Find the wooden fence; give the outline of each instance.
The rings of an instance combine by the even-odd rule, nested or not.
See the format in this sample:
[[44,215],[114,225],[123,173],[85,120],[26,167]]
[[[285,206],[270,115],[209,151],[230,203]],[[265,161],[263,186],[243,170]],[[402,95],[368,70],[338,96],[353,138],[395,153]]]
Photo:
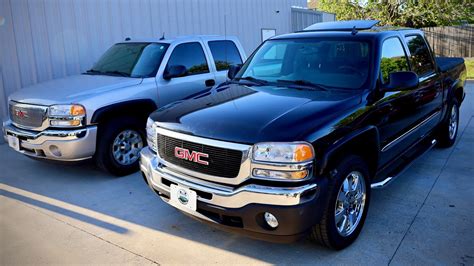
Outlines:
[[467,25],[463,26],[453,26],[435,27],[423,28],[423,30],[436,55],[440,56],[459,57],[474,57],[474,25]]

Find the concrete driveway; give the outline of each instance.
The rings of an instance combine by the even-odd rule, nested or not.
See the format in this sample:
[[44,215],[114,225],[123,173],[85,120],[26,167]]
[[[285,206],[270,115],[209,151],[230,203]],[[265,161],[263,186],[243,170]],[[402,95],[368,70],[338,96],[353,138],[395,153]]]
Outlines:
[[383,190],[374,191],[367,221],[359,239],[350,247],[340,252],[335,252],[313,244],[305,240],[287,245],[262,242],[219,231],[187,217],[164,203],[149,190],[138,173],[122,178],[115,178],[98,171],[93,165],[67,166],[35,161],[15,153],[4,144],[0,146],[0,264],[35,264],[46,263],[63,264],[67,263],[136,264],[284,264],[451,264],[474,265],[474,118],[474,82],[467,89],[468,96],[461,109],[461,122],[457,145],[450,149],[434,149],[423,157],[392,185]]

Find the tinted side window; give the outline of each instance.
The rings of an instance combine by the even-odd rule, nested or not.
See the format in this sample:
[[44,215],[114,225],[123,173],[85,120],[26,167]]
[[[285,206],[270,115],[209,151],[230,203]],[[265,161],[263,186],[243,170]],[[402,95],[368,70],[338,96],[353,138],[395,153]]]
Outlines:
[[410,51],[411,57],[410,59],[413,67],[414,72],[418,73],[418,76],[422,76],[430,73],[434,71],[434,67],[429,49],[425,41],[422,36],[417,35],[412,36],[407,36],[406,39],[408,47]]
[[397,38],[390,38],[385,40],[382,47],[382,52],[380,65],[380,69],[382,76],[382,83],[388,83],[389,79],[390,73],[402,71],[408,71],[408,63],[405,52],[399,39]]
[[233,41],[209,41],[208,44],[215,62],[215,64],[217,71],[225,70],[229,69],[230,65],[235,65],[243,63],[239,52]]
[[172,53],[168,62],[167,67],[175,65],[182,65],[186,67],[187,71],[187,75],[193,75],[197,74],[208,73],[209,69],[205,56],[204,52],[200,43],[195,42],[191,43],[186,43],[176,46]]

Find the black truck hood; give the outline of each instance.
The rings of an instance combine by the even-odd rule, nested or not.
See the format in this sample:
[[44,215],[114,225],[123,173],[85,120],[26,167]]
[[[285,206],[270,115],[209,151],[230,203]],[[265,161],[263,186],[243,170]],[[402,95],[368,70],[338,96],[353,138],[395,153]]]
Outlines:
[[252,144],[264,141],[288,141],[305,140],[305,136],[330,123],[344,111],[360,103],[361,95],[356,91],[326,91],[304,90],[284,87],[262,86],[256,86],[252,87],[238,84],[231,84],[218,87],[208,92],[186,100],[173,103],[162,108],[151,114],[151,118],[159,123],[160,127],[197,136],[240,143]]

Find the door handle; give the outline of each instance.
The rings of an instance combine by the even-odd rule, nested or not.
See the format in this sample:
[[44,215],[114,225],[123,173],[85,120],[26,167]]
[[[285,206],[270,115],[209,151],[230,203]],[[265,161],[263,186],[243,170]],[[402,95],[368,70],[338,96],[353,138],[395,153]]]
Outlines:
[[206,88],[207,87],[211,87],[215,85],[216,83],[214,79],[209,79],[205,81]]

